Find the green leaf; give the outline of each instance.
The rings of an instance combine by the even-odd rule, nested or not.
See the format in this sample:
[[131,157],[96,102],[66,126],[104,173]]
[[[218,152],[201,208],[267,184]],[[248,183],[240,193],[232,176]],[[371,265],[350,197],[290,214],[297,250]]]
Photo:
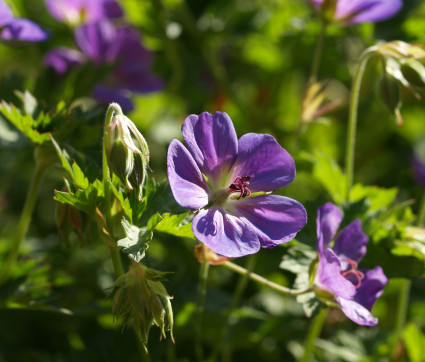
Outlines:
[[375,186],[365,186],[360,184],[356,184],[350,191],[349,197],[350,201],[356,202],[363,199],[367,199],[368,207],[368,212],[375,212],[384,208],[388,208],[395,200],[398,190],[397,188],[390,188],[388,189]]
[[316,153],[313,157],[312,155],[310,159],[313,164],[313,175],[323,186],[328,192],[332,198],[335,203],[339,204],[344,201],[347,183],[345,175],[339,166],[336,161],[321,153]]
[[403,339],[411,362],[422,362],[425,355],[425,336],[417,326],[413,323],[409,323],[406,327],[403,333]]
[[36,121],[30,114],[22,114],[22,112],[12,104],[9,104],[4,101],[0,102],[0,113],[8,120],[18,128],[28,139],[37,144],[42,144],[49,141],[49,132],[41,132],[36,129],[43,121],[43,117],[47,117],[44,113],[40,113],[40,114]]
[[153,215],[148,222],[148,228],[154,228],[154,230],[174,235],[180,237],[185,237],[190,238],[196,240],[192,230],[192,223],[184,223],[191,212],[187,212],[183,214],[172,215],[168,213],[166,213],[161,216],[161,220],[158,219],[158,214]]
[[139,228],[131,224],[124,218],[121,222],[125,232],[126,236],[125,238],[121,239],[117,242],[117,245],[123,247],[123,251],[132,259],[137,262],[139,262],[145,257],[145,253],[149,246],[149,242],[152,238],[152,232],[146,227]]
[[104,197],[103,192],[103,187],[100,181],[96,180],[93,184],[91,184],[84,190],[78,190],[74,193],[70,192],[63,192],[55,190],[55,195],[54,199],[62,203],[70,205],[80,210],[92,215],[94,213],[96,206],[102,202]]

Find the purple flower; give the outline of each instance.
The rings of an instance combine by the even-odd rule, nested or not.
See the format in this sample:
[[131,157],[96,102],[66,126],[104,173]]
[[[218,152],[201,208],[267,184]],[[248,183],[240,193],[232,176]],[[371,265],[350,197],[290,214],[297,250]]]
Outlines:
[[46,6],[48,10],[57,20],[74,25],[90,22],[95,22],[99,20],[110,18],[118,18],[123,16],[123,11],[119,4],[114,0],[46,0]]
[[[396,14],[401,8],[403,4],[402,0],[337,0],[334,18],[345,25],[350,25],[367,22],[379,22],[390,18]],[[324,1],[325,0],[310,0],[320,12]]]
[[345,315],[359,325],[373,326],[377,324],[378,320],[372,316],[370,312],[375,302],[383,292],[387,279],[383,272],[382,268],[378,266],[371,270],[358,269],[358,264],[363,258],[366,252],[366,246],[369,240],[362,230],[360,220],[356,220],[340,231],[332,248],[328,248],[342,220],[341,210],[335,205],[327,202],[317,210],[317,239],[319,259],[314,280],[314,289],[319,296],[329,300],[334,299],[340,306]]
[[119,102],[124,109],[128,111],[134,108],[130,99],[133,93],[146,93],[162,89],[162,80],[150,72],[150,66],[153,59],[152,53],[142,46],[140,39],[140,34],[134,29],[128,26],[116,26],[108,20],[103,20],[86,24],[75,29],[75,39],[80,51],[67,48],[57,48],[50,51],[45,58],[44,63],[47,67],[52,67],[60,74],[64,74],[71,67],[90,61],[97,65],[108,64],[114,67],[105,79],[94,90],[93,97],[102,103]]
[[19,18],[15,19],[11,10],[7,4],[2,0],[0,0],[0,38],[4,40],[11,41],[23,41],[34,42],[43,41],[47,39],[47,33],[37,24],[27,19]]
[[283,149],[271,135],[251,133],[244,135],[238,141],[232,121],[226,113],[217,112],[213,115],[205,112],[199,115],[191,115],[183,122],[182,131],[187,148],[178,140],[173,140],[169,146],[167,160],[168,176],[172,192],[176,200],[181,206],[192,209],[199,209],[192,222],[192,229],[196,237],[216,253],[229,257],[239,257],[257,252],[261,247],[272,248],[279,244],[287,242],[294,238],[297,232],[306,225],[307,215],[305,209],[299,202],[286,197],[268,194],[268,192],[291,183],[295,176],[295,168],[294,161],[287,151]]

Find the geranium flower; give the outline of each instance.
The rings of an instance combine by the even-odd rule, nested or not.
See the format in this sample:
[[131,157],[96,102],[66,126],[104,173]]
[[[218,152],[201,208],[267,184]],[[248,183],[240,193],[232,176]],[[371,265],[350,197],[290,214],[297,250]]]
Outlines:
[[379,322],[370,312],[375,302],[383,292],[387,279],[383,272],[382,268],[378,266],[371,270],[358,269],[358,264],[363,258],[366,252],[366,246],[369,240],[362,230],[360,220],[356,220],[340,231],[332,248],[329,248],[330,242],[334,237],[342,219],[341,211],[335,204],[327,203],[319,208],[317,214],[317,242],[319,259],[314,279],[313,287],[319,297],[328,301],[336,301],[346,316],[359,325],[373,326]]
[[[402,0],[336,0],[336,8],[333,15],[334,19],[346,25],[350,25],[367,22],[377,22],[385,20],[395,15],[401,8],[403,4]],[[324,0],[310,0],[321,13]]]
[[114,18],[118,18],[123,16],[123,11],[119,4],[114,0],[46,0],[46,7],[52,16],[56,18],[58,21],[67,23],[72,25],[76,25],[88,22],[95,22],[103,19]]
[[2,0],[0,0],[0,39],[11,41],[22,41],[35,42],[42,41],[46,40],[48,36],[46,32],[37,24],[27,19],[21,18],[14,18],[13,14],[9,6]]
[[63,47],[52,49],[46,56],[44,60],[45,66],[52,67],[58,74],[64,74],[72,67],[86,63],[91,62],[97,65],[108,64],[114,68],[102,82],[95,87],[92,94],[95,99],[103,103],[118,102],[127,112],[134,107],[130,99],[133,93],[146,93],[162,89],[162,80],[151,72],[150,67],[154,55],[144,47],[140,40],[140,34],[134,29],[128,26],[117,26],[107,20],[96,22],[85,24],[75,29],[75,37],[76,43],[81,51]]
[[238,140],[231,120],[227,114],[219,112],[213,115],[205,112],[199,115],[191,115],[183,122],[182,131],[187,148],[179,140],[172,140],[168,150],[167,163],[168,175],[172,192],[176,200],[181,206],[192,209],[199,209],[192,222],[192,229],[196,238],[202,242],[215,252],[228,257],[239,257],[258,252],[260,248],[272,248],[279,244],[287,242],[294,238],[297,232],[306,225],[307,217],[305,209],[298,201],[285,197],[266,193],[287,185],[295,178],[295,167],[293,158],[277,142],[271,135],[251,133],[244,135]]

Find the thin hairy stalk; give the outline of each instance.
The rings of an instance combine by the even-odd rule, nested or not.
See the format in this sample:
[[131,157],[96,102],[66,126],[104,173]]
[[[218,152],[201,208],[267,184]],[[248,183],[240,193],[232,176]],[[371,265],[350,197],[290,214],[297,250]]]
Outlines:
[[350,191],[353,183],[354,161],[356,138],[357,116],[360,92],[362,80],[367,63],[375,50],[372,48],[368,48],[363,53],[353,81],[350,99],[349,108],[348,131],[347,136],[345,168],[346,166],[346,200],[348,200]]
[[304,294],[312,290],[310,288],[297,290],[284,287],[269,280],[240,266],[229,261],[228,261],[220,265],[225,266],[230,269],[242,275],[247,275],[250,279],[255,281],[283,294],[294,295],[294,296]]

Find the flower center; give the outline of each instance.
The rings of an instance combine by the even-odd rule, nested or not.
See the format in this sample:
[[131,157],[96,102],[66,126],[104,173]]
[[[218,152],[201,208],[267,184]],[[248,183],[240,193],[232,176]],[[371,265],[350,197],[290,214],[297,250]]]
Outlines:
[[232,193],[240,193],[239,197],[237,199],[238,201],[241,197],[243,198],[248,197],[251,195],[251,191],[246,187],[249,185],[249,180],[251,180],[251,176],[237,176],[232,184],[228,187],[227,192],[231,194]]
[[345,257],[341,259],[341,260],[346,262],[347,264],[345,271],[341,271],[341,275],[352,282],[353,282],[355,288],[359,288],[363,279],[364,279],[364,275],[361,271],[357,270],[358,264],[354,261],[346,257]]

